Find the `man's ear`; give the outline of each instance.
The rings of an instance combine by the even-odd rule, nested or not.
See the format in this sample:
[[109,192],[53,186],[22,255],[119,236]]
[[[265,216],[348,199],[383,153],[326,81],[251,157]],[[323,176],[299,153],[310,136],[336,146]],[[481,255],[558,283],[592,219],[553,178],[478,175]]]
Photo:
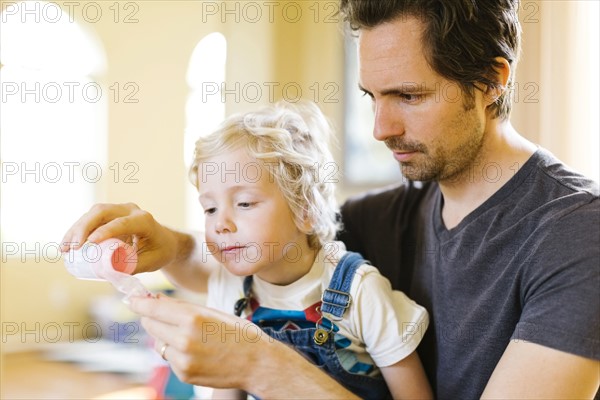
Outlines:
[[509,62],[505,58],[501,57],[496,57],[494,60],[496,64],[494,67],[494,75],[489,78],[496,84],[488,86],[485,92],[485,100],[488,106],[489,105],[495,102],[503,93],[506,89],[510,76],[511,72],[511,68]]

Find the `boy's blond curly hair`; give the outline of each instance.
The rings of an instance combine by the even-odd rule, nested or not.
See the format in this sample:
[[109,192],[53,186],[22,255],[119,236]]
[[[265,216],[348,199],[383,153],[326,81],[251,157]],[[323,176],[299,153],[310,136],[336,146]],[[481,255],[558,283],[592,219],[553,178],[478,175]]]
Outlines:
[[[310,247],[317,249],[334,238],[339,226],[337,215],[339,210],[334,194],[339,170],[329,149],[329,143],[332,138],[332,127],[317,106],[311,102],[301,102],[297,103],[279,102],[272,106],[263,108],[257,111],[234,115],[228,118],[213,132],[198,139],[195,146],[194,159],[189,171],[189,178],[196,188],[199,188],[199,166],[205,160],[222,152],[235,150],[244,146],[250,156],[263,163],[283,194],[293,214],[296,226],[307,234]],[[306,232],[304,221],[308,221],[311,229]]]

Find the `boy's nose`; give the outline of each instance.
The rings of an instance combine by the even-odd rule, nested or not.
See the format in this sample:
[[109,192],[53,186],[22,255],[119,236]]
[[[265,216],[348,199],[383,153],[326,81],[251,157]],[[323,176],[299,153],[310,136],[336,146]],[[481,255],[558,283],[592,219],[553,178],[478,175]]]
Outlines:
[[236,227],[233,221],[230,217],[230,216],[225,213],[220,213],[218,218],[215,224],[215,231],[220,234],[225,233],[232,233],[236,231]]

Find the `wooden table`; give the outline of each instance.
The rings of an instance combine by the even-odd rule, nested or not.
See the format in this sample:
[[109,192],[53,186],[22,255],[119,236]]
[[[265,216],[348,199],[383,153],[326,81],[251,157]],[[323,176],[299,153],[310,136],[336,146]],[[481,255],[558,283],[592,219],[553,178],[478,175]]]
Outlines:
[[155,393],[153,389],[141,386],[137,383],[129,381],[124,375],[109,373],[94,373],[83,371],[75,364],[45,360],[38,352],[21,353],[3,354],[1,367],[0,398],[4,400],[29,399],[91,399],[95,398],[106,399],[137,399],[150,400],[155,398]]

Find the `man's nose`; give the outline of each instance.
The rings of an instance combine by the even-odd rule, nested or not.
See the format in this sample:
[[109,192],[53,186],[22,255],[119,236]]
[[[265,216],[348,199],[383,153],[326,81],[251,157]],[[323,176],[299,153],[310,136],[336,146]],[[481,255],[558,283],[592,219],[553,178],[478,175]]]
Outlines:
[[383,141],[392,136],[399,136],[404,134],[404,125],[401,117],[399,113],[385,101],[381,101],[376,103],[374,108],[375,116],[373,135],[376,140]]

